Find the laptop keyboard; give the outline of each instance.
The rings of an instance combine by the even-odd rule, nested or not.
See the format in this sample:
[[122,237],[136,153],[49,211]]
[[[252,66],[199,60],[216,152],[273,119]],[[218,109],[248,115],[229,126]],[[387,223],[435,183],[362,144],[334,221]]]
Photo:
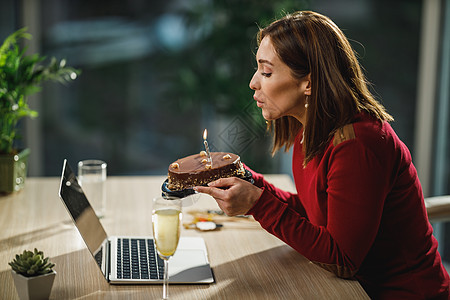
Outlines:
[[164,269],[164,263],[157,253],[152,239],[119,238],[117,248],[117,278],[122,279],[163,279]]

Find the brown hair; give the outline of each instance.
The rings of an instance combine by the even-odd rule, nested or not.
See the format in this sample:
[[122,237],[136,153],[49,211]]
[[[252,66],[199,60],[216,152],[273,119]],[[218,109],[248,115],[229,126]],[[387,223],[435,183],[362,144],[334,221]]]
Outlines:
[[[307,124],[304,129],[304,143],[305,165],[315,156],[323,152],[327,144],[337,129],[351,122],[355,115],[363,110],[380,120],[393,121],[392,117],[379,102],[375,100],[368,88],[368,84],[352,48],[346,37],[336,24],[327,17],[311,11],[300,11],[285,16],[259,31],[257,40],[259,45],[265,36],[270,36],[273,45],[279,57],[291,70],[294,78],[301,79],[309,74],[311,75],[311,94],[308,98],[308,107],[306,111]],[[290,116],[284,116],[276,120],[268,122],[267,129],[274,133],[274,140],[272,154],[284,146],[287,152],[292,145],[302,126],[298,120]]]

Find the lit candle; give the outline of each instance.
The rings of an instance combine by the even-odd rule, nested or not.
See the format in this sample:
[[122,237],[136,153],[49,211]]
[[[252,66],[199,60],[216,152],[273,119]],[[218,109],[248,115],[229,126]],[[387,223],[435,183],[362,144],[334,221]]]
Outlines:
[[203,135],[205,150],[207,154],[208,160],[212,168],[212,160],[211,156],[210,151],[207,140],[207,129],[205,129]]

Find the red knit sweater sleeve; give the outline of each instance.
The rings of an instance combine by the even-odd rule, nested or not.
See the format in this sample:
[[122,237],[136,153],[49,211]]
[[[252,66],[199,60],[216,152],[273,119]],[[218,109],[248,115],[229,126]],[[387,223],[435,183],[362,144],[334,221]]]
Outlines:
[[295,180],[299,197],[305,200],[304,205],[309,218],[292,208],[290,204],[280,200],[270,189],[265,188],[259,200],[249,212],[265,229],[281,239],[309,259],[341,277],[351,277],[356,273],[369,250],[376,236],[380,223],[384,200],[388,190],[388,182],[389,176],[378,176],[386,173],[386,167],[372,151],[358,139],[353,139],[341,143],[335,147],[331,144],[323,156],[312,161],[303,170],[301,161],[295,161],[295,154],[293,163],[302,168],[297,174]]
[[303,216],[307,216],[304,208],[299,200],[298,195],[293,193],[288,192],[278,188],[264,179],[264,176],[254,171],[244,164],[245,169],[249,170],[252,174],[252,178],[255,180],[254,185],[258,186],[258,187],[262,188],[276,199],[281,202],[286,204],[293,209]]

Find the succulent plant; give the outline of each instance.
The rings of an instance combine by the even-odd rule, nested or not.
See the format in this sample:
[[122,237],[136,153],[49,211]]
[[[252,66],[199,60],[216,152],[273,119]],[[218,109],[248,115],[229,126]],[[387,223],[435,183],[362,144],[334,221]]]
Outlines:
[[52,271],[52,268],[56,265],[48,261],[50,260],[48,257],[44,258],[44,254],[42,251],[38,251],[35,247],[34,252],[30,251],[24,250],[22,254],[17,254],[14,260],[9,263],[13,270],[18,273],[27,277],[37,276],[53,272]]

